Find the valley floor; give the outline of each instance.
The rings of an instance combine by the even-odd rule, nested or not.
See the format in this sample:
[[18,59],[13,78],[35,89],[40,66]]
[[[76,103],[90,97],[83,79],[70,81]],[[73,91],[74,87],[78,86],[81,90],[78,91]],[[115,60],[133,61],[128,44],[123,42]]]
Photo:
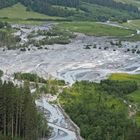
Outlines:
[[[117,46],[119,40],[112,37],[98,37],[83,35],[85,34],[76,33],[77,37],[71,41],[71,43],[64,45],[60,45],[56,44],[52,45],[42,46],[42,49],[37,49],[34,47],[30,48],[30,50],[22,51],[20,49],[12,50],[5,50],[2,48],[0,48],[0,69],[2,69],[6,75],[10,77],[13,74],[17,72],[22,72],[35,73],[42,77],[47,79],[51,78],[55,78],[63,80],[70,85],[71,85],[77,81],[87,80],[92,81],[98,82],[102,79],[105,79],[109,74],[114,73],[126,73],[135,74],[140,73],[140,54],[136,52],[140,51],[140,42],[129,42],[125,41],[121,42],[121,46]],[[56,124],[63,123],[63,117],[60,111],[57,112],[57,107],[53,107],[51,104],[50,106],[44,97],[42,100],[37,103],[41,106],[50,111],[50,122],[58,121]],[[59,128],[55,125],[50,123],[48,124],[54,128],[55,128],[56,132],[51,140],[57,140],[62,139],[62,137],[58,138],[58,134],[57,136],[56,133],[62,133],[59,135],[63,135],[63,138],[68,140],[67,134],[73,136],[68,139],[75,139],[76,135],[72,131],[66,130],[66,134],[64,133],[58,132]],[[27,29],[21,30],[26,33],[21,35],[22,41],[26,41],[28,33],[37,28],[31,28],[31,30]],[[58,114],[54,118],[54,112]],[[64,126],[68,124],[64,122]],[[45,29],[49,29],[46,26]],[[47,49],[44,48],[47,47]]]
[[78,33],[76,38],[72,40],[71,44],[63,45],[57,45],[59,44],[51,45],[47,45],[47,50],[45,49],[36,50],[34,48],[29,51],[22,52],[19,49],[15,50],[6,50],[0,49],[0,61],[1,69],[6,73],[10,75],[16,72],[29,72],[36,73],[45,78],[51,78],[51,77],[60,79],[64,80],[71,85],[77,80],[83,80],[98,81],[105,78],[108,74],[116,72],[139,73],[140,59],[140,55],[135,52],[130,51],[136,48],[136,51],[140,49],[139,42],[122,42],[122,46],[120,47],[111,44],[111,42],[117,42],[117,40],[113,38],[105,37],[96,37],[83,35]]

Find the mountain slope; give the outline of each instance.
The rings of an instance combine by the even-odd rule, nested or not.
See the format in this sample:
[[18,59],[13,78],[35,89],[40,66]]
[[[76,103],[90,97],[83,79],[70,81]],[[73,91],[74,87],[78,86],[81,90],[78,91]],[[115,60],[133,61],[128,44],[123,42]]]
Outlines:
[[0,8],[2,8],[10,6],[17,3],[17,0],[0,0]]
[[12,2],[9,0],[6,3],[2,4],[4,0],[0,0],[0,8],[1,8],[20,2],[27,7],[27,10],[32,10],[41,13],[51,16],[59,16],[64,17],[68,19],[75,20],[84,20],[103,21],[110,20],[125,21],[128,19],[139,19],[140,17],[140,13],[139,9],[135,6],[128,3],[124,3],[123,0],[70,0],[44,0],[12,0]]
[[16,4],[10,7],[1,9],[0,11],[0,15],[1,19],[2,17],[13,18],[17,18],[18,19],[23,18],[21,19],[34,18],[32,17],[37,18],[44,18],[42,19],[47,18],[52,18],[46,15],[42,14],[41,14],[31,11],[27,11],[25,6],[19,3],[17,4]]
[[140,0],[113,0],[117,2],[121,2],[125,4],[131,4],[139,8],[140,8]]

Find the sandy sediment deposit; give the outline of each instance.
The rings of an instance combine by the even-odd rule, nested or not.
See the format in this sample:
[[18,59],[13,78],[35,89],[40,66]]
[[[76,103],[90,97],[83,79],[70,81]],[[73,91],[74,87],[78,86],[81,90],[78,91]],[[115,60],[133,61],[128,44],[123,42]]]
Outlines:
[[[31,72],[36,73],[46,78],[50,77],[50,76],[55,78],[62,79],[71,84],[73,84],[77,80],[83,80],[98,81],[104,78],[108,74],[114,72],[122,72],[139,73],[140,59],[140,54],[132,53],[131,51],[127,52],[125,51],[129,48],[132,48],[139,45],[139,42],[134,43],[124,42],[123,41],[121,49],[116,46],[109,44],[113,39],[105,37],[92,37],[86,36],[82,34],[78,34],[76,38],[69,44],[65,45],[60,45],[56,44],[47,46],[48,50],[44,49],[38,50],[32,49],[28,51],[23,52],[19,50],[9,50],[3,51],[3,49],[0,49],[0,68],[7,74],[12,74],[15,72]],[[86,48],[88,44],[89,48]]]

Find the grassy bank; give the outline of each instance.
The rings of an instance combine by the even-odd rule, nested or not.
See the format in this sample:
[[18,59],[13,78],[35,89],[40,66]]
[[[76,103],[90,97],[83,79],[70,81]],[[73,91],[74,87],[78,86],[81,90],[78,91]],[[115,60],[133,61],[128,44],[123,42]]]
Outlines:
[[[44,14],[42,14],[32,11],[27,10],[27,9],[28,8],[23,5],[19,3],[15,5],[13,5],[13,6],[1,9],[0,10],[0,21],[11,22],[9,23],[24,24],[40,24],[44,22],[46,19],[46,21],[49,20],[60,20],[64,18],[58,17],[54,17],[48,16]],[[35,19],[33,20],[28,20],[30,19]]]
[[140,29],[140,20],[139,19],[137,20],[131,20],[125,23],[123,23],[123,26],[125,26],[131,29]]
[[44,14],[42,14],[32,11],[27,10],[27,9],[28,8],[23,5],[19,3],[10,7],[1,9],[0,12],[0,17],[6,17],[12,19],[23,19],[34,18],[38,19],[36,18],[41,19],[63,19],[60,17],[54,17],[48,16]]
[[93,22],[62,22],[64,23],[60,23],[59,26],[60,27],[68,29],[72,31],[77,32],[83,33],[87,35],[102,36],[128,36],[136,32],[133,30],[129,30],[116,27],[113,27],[108,25],[104,25],[99,23]]

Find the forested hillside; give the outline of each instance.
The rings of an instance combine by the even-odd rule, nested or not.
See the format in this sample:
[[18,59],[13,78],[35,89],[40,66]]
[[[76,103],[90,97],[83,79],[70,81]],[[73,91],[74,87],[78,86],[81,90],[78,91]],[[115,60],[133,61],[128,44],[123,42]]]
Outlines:
[[135,19],[140,18],[140,12],[137,7],[130,4],[123,3],[119,2],[117,2],[114,0],[10,0],[4,1],[6,0],[0,0],[0,8],[2,8],[7,7],[16,3],[19,2],[26,6],[28,11],[32,10],[38,12],[46,14],[50,16],[59,16],[64,17],[71,20],[90,20],[99,21],[114,20],[125,21],[128,19]]
[[83,0],[83,1],[96,4],[104,6],[109,7],[116,9],[123,10],[127,10],[129,12],[138,12],[138,8],[134,6],[122,3],[113,1],[114,0]]
[[0,0],[0,8],[2,8],[10,6],[18,2],[16,1],[18,0]]

